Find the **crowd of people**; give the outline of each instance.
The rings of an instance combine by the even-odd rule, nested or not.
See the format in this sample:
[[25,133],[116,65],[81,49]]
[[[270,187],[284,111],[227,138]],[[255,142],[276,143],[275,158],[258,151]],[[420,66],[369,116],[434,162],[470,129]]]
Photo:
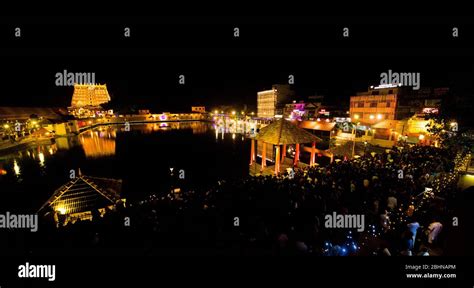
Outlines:
[[[95,211],[91,221],[77,221],[58,228],[45,218],[44,228],[49,223],[50,229],[40,229],[35,238],[33,246],[70,247],[141,247],[145,251],[160,250],[164,253],[198,251],[205,253],[264,255],[405,255],[444,255],[453,209],[451,203],[456,196],[455,161],[458,152],[446,149],[422,146],[406,146],[389,149],[384,153],[367,154],[357,159],[336,161],[325,167],[315,166],[290,171],[279,176],[249,176],[239,180],[222,180],[209,189],[181,191],[177,189],[154,194],[143,200],[121,203],[103,215]],[[324,216],[332,213],[365,215],[364,231],[352,229],[334,229],[325,227]]]

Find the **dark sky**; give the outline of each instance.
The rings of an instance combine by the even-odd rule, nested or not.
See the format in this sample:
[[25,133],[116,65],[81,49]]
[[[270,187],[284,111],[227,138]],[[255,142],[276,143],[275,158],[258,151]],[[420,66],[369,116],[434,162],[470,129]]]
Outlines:
[[[97,17],[83,18],[63,17],[14,20],[7,18],[0,19],[0,83],[0,106],[69,106],[73,91],[72,87],[55,87],[55,74],[64,70],[71,72],[94,72],[98,83],[106,83],[113,99],[119,104],[136,104],[158,111],[189,111],[191,105],[204,105],[211,108],[216,105],[256,106],[256,91],[270,88],[272,84],[287,83],[289,73],[294,75],[297,99],[316,94],[324,94],[328,103],[342,103],[355,93],[380,82],[380,73],[390,70],[398,72],[420,72],[422,86],[447,87],[466,97],[472,95],[474,74],[474,47],[469,39],[474,38],[474,24],[472,18],[413,17],[409,18],[368,17],[338,18],[311,17],[173,18],[154,17],[117,18]],[[452,25],[460,26],[463,38],[452,40]],[[22,39],[15,39],[11,33],[16,26],[22,26]],[[124,25],[131,27],[133,37],[129,39],[122,38]],[[342,27],[350,27],[351,38],[346,39],[341,36]],[[179,74],[186,75],[186,86],[177,85]],[[237,25],[240,29],[240,38],[233,38],[233,29]]]
[[[192,104],[211,106],[222,104],[227,105],[256,105],[256,91],[270,88],[272,84],[287,82],[289,73],[294,75],[297,98],[318,94],[326,95],[329,103],[347,101],[349,96],[379,82],[381,73],[390,70],[401,72],[421,72],[421,86],[449,87],[463,91],[469,91],[472,87],[474,58],[466,57],[455,61],[449,57],[334,57],[315,56],[307,57],[167,57],[159,56],[149,57],[138,56],[134,57],[18,57],[12,58],[0,57],[2,61],[0,83],[2,87],[0,105],[7,106],[68,106],[72,95],[72,87],[55,87],[55,74],[64,70],[71,72],[94,72],[98,83],[106,83],[112,97],[120,103],[145,105],[162,111],[175,110],[187,111]],[[186,85],[178,85],[178,77],[182,73],[186,78]]]

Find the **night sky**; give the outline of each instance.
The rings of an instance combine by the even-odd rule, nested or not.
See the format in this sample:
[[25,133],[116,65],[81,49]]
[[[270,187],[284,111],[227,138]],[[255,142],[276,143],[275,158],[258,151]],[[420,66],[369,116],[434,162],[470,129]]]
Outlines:
[[[0,23],[0,35],[7,38],[0,49],[0,106],[70,106],[73,87],[55,87],[55,74],[64,70],[71,72],[94,72],[98,83],[106,83],[114,103],[121,106],[134,105],[158,112],[190,111],[191,105],[204,105],[211,108],[217,105],[232,105],[239,109],[245,104],[251,109],[255,109],[257,91],[271,88],[272,84],[287,84],[289,73],[295,76],[296,101],[311,95],[325,95],[326,104],[348,104],[349,97],[380,82],[380,72],[421,72],[421,87],[449,87],[458,97],[464,97],[465,102],[472,103],[474,71],[474,54],[466,34],[474,32],[472,20],[431,18],[432,25],[428,25],[425,19],[413,18],[381,23],[360,18],[353,18],[342,23],[332,20],[307,17],[279,18],[219,18],[188,18],[135,18],[121,22],[115,18],[109,23],[107,18],[93,18],[89,21],[75,19],[61,25],[51,19],[40,25],[34,24],[35,20]],[[464,37],[454,41],[450,38],[451,20],[461,27]],[[14,39],[10,32],[17,24],[23,28],[23,40]],[[132,40],[121,38],[124,25],[131,26],[133,35]],[[352,29],[351,39],[341,39],[340,30],[345,25]],[[233,26],[241,27],[241,38],[233,38]],[[186,75],[186,85],[178,85],[179,74]],[[394,34],[386,33],[396,30]]]
[[[256,97],[257,91],[268,89],[274,84],[287,82],[289,73],[295,76],[295,88],[298,100],[310,95],[326,95],[328,103],[336,103],[347,100],[358,91],[365,91],[369,85],[377,85],[381,73],[389,70],[403,72],[421,72],[421,86],[449,87],[467,93],[472,89],[473,69],[474,58],[463,59],[462,64],[452,62],[450,58],[439,58],[363,57],[359,58],[349,57],[218,57],[190,58],[164,57],[93,57],[61,58],[57,57],[37,58],[19,58],[2,62],[0,83],[2,87],[1,106],[69,106],[73,88],[55,86],[55,74],[64,70],[71,72],[95,72],[97,82],[107,84],[110,94],[118,103],[142,105],[165,111],[187,111],[192,104],[209,106],[220,105],[256,105]],[[178,85],[178,77],[182,73],[186,78],[186,85]]]

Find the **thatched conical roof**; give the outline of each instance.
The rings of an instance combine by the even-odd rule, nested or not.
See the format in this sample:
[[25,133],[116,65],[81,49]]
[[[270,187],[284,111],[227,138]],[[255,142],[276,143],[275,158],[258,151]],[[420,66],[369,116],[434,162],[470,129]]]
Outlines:
[[317,142],[322,141],[322,139],[310,133],[305,130],[300,128],[288,121],[284,119],[279,119],[261,129],[254,139],[258,140],[275,145],[291,144],[306,143]]

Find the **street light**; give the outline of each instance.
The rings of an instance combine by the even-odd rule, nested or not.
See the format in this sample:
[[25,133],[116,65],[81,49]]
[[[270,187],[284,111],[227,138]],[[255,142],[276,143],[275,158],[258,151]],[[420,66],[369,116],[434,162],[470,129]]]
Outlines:
[[451,131],[456,132],[458,131],[458,123],[454,121],[450,123]]
[[234,111],[232,111],[232,115],[235,115],[237,113]]
[[352,149],[352,159],[354,158],[355,150],[356,137],[357,131],[357,127],[360,123],[361,122],[357,122],[354,130],[353,146]]

